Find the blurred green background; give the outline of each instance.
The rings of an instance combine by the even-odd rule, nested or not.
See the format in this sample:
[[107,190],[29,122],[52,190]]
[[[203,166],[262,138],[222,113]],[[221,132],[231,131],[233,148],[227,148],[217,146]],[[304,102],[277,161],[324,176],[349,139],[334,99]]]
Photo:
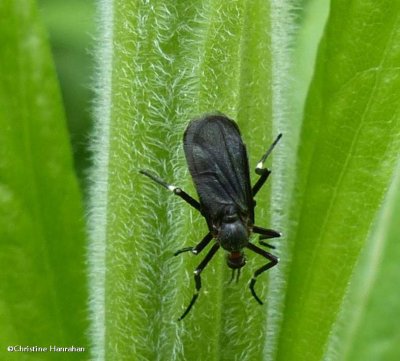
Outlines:
[[75,165],[84,197],[86,193],[86,171],[90,165],[90,159],[88,145],[92,119],[91,113],[93,95],[94,59],[95,30],[96,26],[95,17],[95,2],[91,0],[82,1],[78,0],[65,1],[61,0],[38,0],[39,11],[49,36],[53,56],[61,88],[62,94],[74,156]]

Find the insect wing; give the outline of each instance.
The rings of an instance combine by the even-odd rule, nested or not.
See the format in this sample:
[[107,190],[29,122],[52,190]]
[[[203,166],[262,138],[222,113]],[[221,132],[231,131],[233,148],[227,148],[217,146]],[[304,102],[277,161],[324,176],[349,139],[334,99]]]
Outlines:
[[254,219],[247,153],[241,138],[239,129],[235,123],[227,117],[219,115],[213,115],[194,120],[190,123],[184,134],[184,149],[189,169],[195,184],[206,218],[216,219],[221,216],[226,208],[234,206],[238,210]]

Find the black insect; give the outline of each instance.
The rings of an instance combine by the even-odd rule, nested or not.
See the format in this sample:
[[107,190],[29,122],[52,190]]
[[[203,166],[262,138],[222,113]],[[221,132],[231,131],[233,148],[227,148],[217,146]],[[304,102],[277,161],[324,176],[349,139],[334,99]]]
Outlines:
[[264,239],[280,237],[280,233],[273,230],[259,227],[254,224],[254,209],[256,204],[254,197],[266,181],[271,172],[267,168],[263,168],[263,164],[281,137],[281,133],[262,157],[255,170],[260,177],[252,188],[250,181],[248,160],[246,148],[241,138],[239,129],[235,122],[221,114],[216,115],[207,115],[199,119],[192,120],[184,133],[184,150],[189,169],[199,197],[199,202],[194,199],[180,188],[169,184],[148,171],[143,170],[139,171],[180,197],[201,213],[206,219],[209,232],[195,247],[187,247],[177,251],[175,255],[185,252],[191,252],[197,256],[214,238],[215,242],[194,272],[196,290],[187,308],[178,320],[182,320],[190,311],[197,299],[201,286],[201,273],[221,246],[227,253],[227,264],[232,270],[232,280],[236,269],[238,279],[240,270],[245,265],[246,261],[243,249],[246,248],[266,258],[269,262],[255,271],[249,285],[252,294],[258,303],[263,304],[254,289],[255,283],[258,276],[278,263],[278,258],[253,244],[249,240],[251,233],[261,234],[259,243],[270,248],[275,248],[261,240]]

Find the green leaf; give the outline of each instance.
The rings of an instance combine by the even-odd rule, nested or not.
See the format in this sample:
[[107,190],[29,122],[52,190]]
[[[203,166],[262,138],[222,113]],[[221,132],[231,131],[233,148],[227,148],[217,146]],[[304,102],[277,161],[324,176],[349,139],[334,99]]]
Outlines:
[[375,360],[395,361],[400,358],[399,342],[400,338],[400,330],[396,316],[400,311],[400,304],[398,300],[398,294],[396,285],[400,283],[400,266],[399,261],[400,255],[398,241],[400,218],[400,182],[399,171],[390,192],[377,230],[371,240],[374,244],[367,248],[377,251],[367,258],[368,262],[363,264],[360,273],[369,277],[365,277],[369,282],[362,282],[367,287],[362,290],[361,297],[361,316],[352,324],[353,337],[349,337],[349,349],[345,360]]
[[399,325],[395,316],[400,312],[396,285],[400,282],[400,272],[398,238],[400,219],[400,173],[398,170],[387,196],[373,231],[364,248],[352,279],[350,287],[335,327],[328,351],[328,358],[334,360],[367,360],[376,361],[380,360],[391,361],[399,360],[400,352],[398,347],[399,335]]
[[[113,360],[149,359],[166,360],[322,360],[334,344],[337,316],[342,310],[348,283],[392,178],[397,161],[400,129],[397,96],[400,85],[398,62],[398,8],[386,2],[358,1],[354,2],[332,1],[329,21],[320,45],[315,70],[303,60],[305,73],[295,97],[290,91],[287,47],[292,33],[289,2],[241,1],[224,2],[210,1],[146,3],[118,0],[112,4],[102,2],[103,36],[99,43],[99,59],[97,122],[93,145],[96,153],[91,200],[91,241],[92,333],[94,358]],[[185,203],[138,173],[141,168],[151,169],[166,180],[194,195],[182,152],[182,135],[189,119],[216,109],[237,120],[248,147],[252,169],[277,132],[284,132],[284,137],[274,153],[271,198],[268,187],[257,196],[257,224],[282,231],[285,236],[274,252],[282,258],[280,265],[259,278],[256,290],[268,304],[259,308],[248,291],[248,279],[265,261],[248,252],[248,262],[238,284],[229,284],[230,270],[226,267],[223,252],[218,253],[202,274],[202,288],[198,301],[188,316],[181,322],[176,321],[192,298],[194,285],[192,273],[203,257],[186,254],[172,257],[175,250],[198,243],[207,231],[204,220]],[[307,98],[304,121],[299,139],[299,115],[311,71],[314,76]],[[296,51],[304,60],[313,58],[300,47]],[[305,43],[307,30],[296,37]],[[292,72],[298,76],[303,72],[300,66]],[[320,33],[314,32],[312,42],[317,42]],[[294,99],[294,115],[289,104]],[[297,139],[301,147],[296,155]],[[322,21],[311,27],[321,28]]]
[[[94,353],[98,358],[128,360],[133,358],[169,360],[174,359],[202,360],[232,359],[239,356],[243,360],[262,360],[264,356],[267,308],[258,305],[249,293],[248,283],[254,271],[266,262],[261,257],[251,254],[238,284],[228,284],[231,275],[221,251],[217,254],[202,276],[203,287],[198,302],[184,321],[176,322],[193,296],[194,286],[192,273],[207,251],[197,257],[186,253],[174,258],[173,253],[180,248],[198,243],[207,232],[205,220],[186,204],[138,173],[139,168],[150,168],[162,177],[195,195],[188,176],[182,150],[182,134],[189,120],[204,113],[218,110],[237,120],[249,149],[252,169],[277,133],[272,134],[270,27],[270,7],[265,1],[243,2],[184,2],[140,3],[117,1],[112,9],[103,7],[104,29],[100,52],[104,68],[99,76],[101,92],[98,105],[98,120],[95,138],[97,153],[96,166],[92,175],[98,179],[92,191],[92,260]],[[268,196],[266,189],[258,196],[257,223],[269,227]],[[257,285],[257,292],[265,299],[266,275]]]
[[[0,124],[0,250],[1,275],[0,288],[1,359],[11,359],[5,348],[10,345],[49,347],[53,345],[61,347],[75,346],[88,348],[86,336],[87,320],[86,311],[87,285],[84,270],[85,241],[81,200],[74,172],[71,153],[59,91],[46,37],[40,23],[34,2],[27,0],[5,0],[0,3]],[[35,353],[18,353],[18,359],[35,359],[46,360],[54,357],[50,352]],[[71,353],[58,353],[58,359],[71,359]],[[77,358],[83,359],[82,353],[76,353]]]
[[314,77],[308,97],[301,137],[298,166],[297,195],[293,208],[293,218],[298,217],[298,225],[291,228],[291,240],[294,244],[294,255],[288,280],[287,295],[277,360],[321,360],[331,331],[344,298],[346,287],[386,191],[391,182],[398,157],[400,122],[398,96],[400,89],[400,74],[398,66],[400,55],[399,5],[388,1],[355,1],[349,6],[348,1],[332,1],[330,17],[319,50]]

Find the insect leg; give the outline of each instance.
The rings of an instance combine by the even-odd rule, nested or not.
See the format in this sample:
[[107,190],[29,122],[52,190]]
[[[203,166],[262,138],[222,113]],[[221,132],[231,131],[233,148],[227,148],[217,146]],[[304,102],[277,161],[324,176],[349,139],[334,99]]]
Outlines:
[[256,168],[256,173],[260,175],[260,177],[255,184],[252,189],[253,198],[255,196],[264,184],[269,176],[271,172],[270,170],[266,169],[261,169]]
[[256,233],[260,234],[259,241],[259,243],[263,246],[265,246],[274,249],[275,247],[263,241],[263,239],[267,239],[281,237],[281,233],[278,232],[270,229],[265,229],[257,226],[253,226],[253,232]]
[[259,238],[263,239],[276,238],[281,237],[281,233],[278,232],[271,229],[267,229],[253,225],[252,231],[255,233],[259,234],[262,236]]
[[146,170],[139,170],[140,173],[148,177],[160,185],[172,192],[176,195],[180,197],[184,200],[194,208],[201,212],[200,209],[200,205],[198,201],[197,201],[188,194],[185,192],[180,188],[169,184],[154,174]]
[[254,288],[256,282],[256,278],[262,273],[266,271],[274,266],[278,263],[278,258],[275,256],[263,250],[256,246],[251,243],[247,243],[247,248],[269,260],[270,262],[256,270],[251,280],[249,285],[251,293],[258,303],[262,305],[263,303],[260,299],[256,294]]
[[258,244],[259,243],[263,246],[274,249],[275,247],[266,242],[263,241],[263,239],[276,238],[281,236],[282,234],[279,232],[275,231],[272,229],[268,229],[255,226],[253,226],[253,231],[254,233],[258,233],[260,236],[258,240]]
[[219,248],[221,246],[217,243],[216,242],[199,265],[194,272],[194,275],[196,290],[188,306],[182,315],[179,317],[179,321],[183,319],[189,312],[198,298],[199,292],[201,288],[201,273],[215,254]]
[[209,243],[212,239],[213,237],[210,231],[196,246],[192,247],[186,247],[179,250],[174,253],[174,256],[176,256],[181,253],[185,252],[189,252],[189,251],[196,255],[200,253]]
[[257,193],[259,191],[266,181],[271,172],[266,168],[263,168],[263,164],[266,160],[282,136],[282,134],[280,133],[266,152],[258,163],[256,167],[255,171],[260,177],[255,184],[252,189],[253,196],[255,196]]
[[268,243],[263,241],[264,240],[259,239],[259,244],[263,246],[267,247],[271,249],[275,249],[276,247]]

